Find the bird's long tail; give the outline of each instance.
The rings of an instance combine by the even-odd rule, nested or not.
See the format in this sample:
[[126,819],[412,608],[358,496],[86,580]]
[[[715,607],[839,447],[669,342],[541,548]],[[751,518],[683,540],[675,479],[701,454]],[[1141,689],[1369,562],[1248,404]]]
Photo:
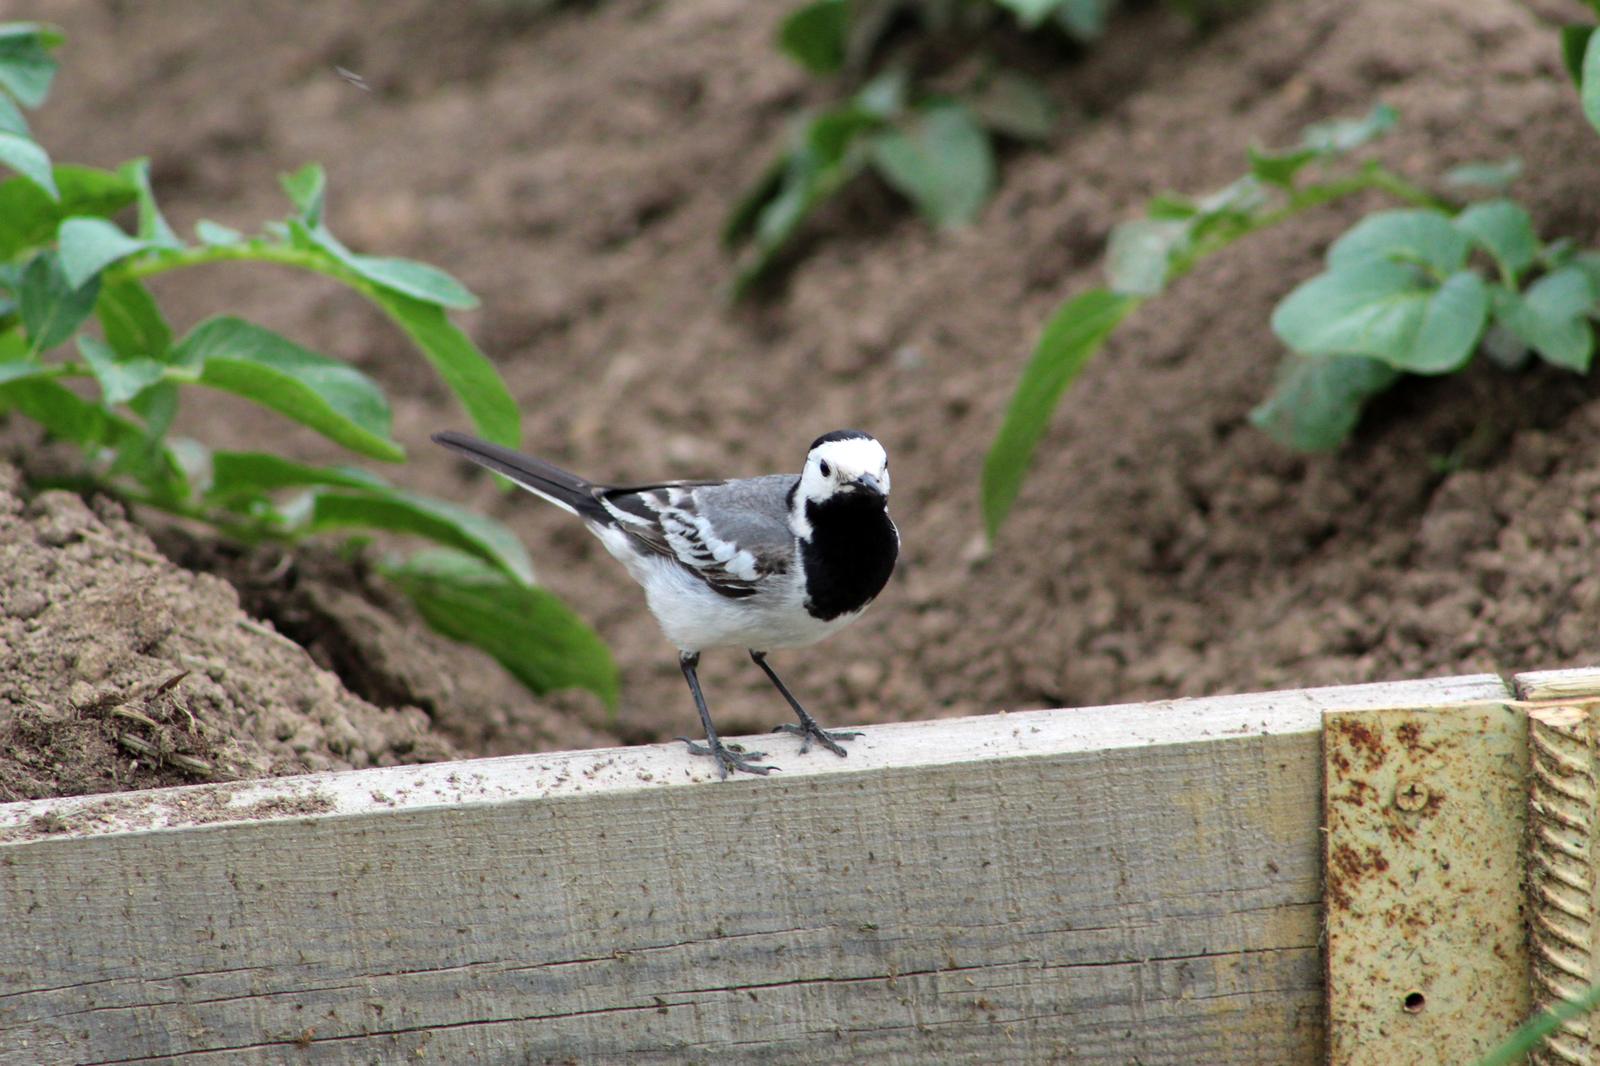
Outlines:
[[606,520],[608,516],[593,492],[594,484],[546,462],[524,455],[513,450],[454,431],[444,431],[432,435],[431,439],[436,443],[507,477],[523,487],[569,512],[584,518]]

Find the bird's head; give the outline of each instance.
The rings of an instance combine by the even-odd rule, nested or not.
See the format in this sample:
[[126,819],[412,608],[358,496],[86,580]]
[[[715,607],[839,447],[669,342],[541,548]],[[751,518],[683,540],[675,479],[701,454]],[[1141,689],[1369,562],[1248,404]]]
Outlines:
[[886,451],[876,439],[860,431],[842,430],[822,435],[811,445],[798,487],[797,509],[809,504],[819,506],[848,499],[858,503],[871,502],[883,507],[890,492],[890,479]]

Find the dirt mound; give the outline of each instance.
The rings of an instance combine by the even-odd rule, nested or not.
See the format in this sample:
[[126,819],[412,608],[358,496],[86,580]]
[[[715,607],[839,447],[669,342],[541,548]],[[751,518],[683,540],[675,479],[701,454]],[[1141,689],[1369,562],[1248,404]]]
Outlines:
[[[849,638],[778,656],[777,668],[827,724],[1595,661],[1600,648],[1600,604],[1585,570],[1594,470],[1595,382],[1546,370],[1409,381],[1372,408],[1351,445],[1329,457],[1285,453],[1246,424],[1282,352],[1266,325],[1275,301],[1318,268],[1325,245],[1380,198],[1328,208],[1233,246],[1139,310],[1066,399],[1011,521],[991,555],[978,552],[977,471],[1037,328],[1063,297],[1097,282],[1105,234],[1160,189],[1204,193],[1239,175],[1248,144],[1288,145],[1309,122],[1394,103],[1403,121],[1370,151],[1423,182],[1462,162],[1520,155],[1527,173],[1514,188],[1544,233],[1593,246],[1600,231],[1600,147],[1562,70],[1552,20],[1584,18],[1579,3],[1495,1],[1273,0],[1204,35],[1161,6],[1130,6],[1101,47],[1045,70],[1066,110],[1055,148],[1007,155],[1000,194],[973,230],[937,238],[882,189],[868,185],[819,221],[803,254],[767,302],[727,312],[715,297],[729,270],[715,237],[728,206],[766,164],[793,104],[821,96],[769,43],[786,6],[620,0],[525,18],[473,0],[288,5],[282,0],[180,0],[136,7],[40,0],[27,13],[63,22],[70,38],[57,93],[35,124],[55,157],[107,165],[151,153],[161,198],[181,232],[202,216],[248,230],[285,211],[274,176],[315,158],[329,165],[331,227],[361,251],[422,257],[456,272],[485,302],[462,320],[497,361],[526,413],[526,448],[596,478],[642,479],[794,470],[815,435],[848,425],[873,431],[891,450],[905,561],[893,584]],[[225,268],[157,281],[180,326],[225,307],[362,366],[396,394],[396,432],[419,462],[404,472],[411,486],[496,513],[527,539],[545,579],[613,645],[624,672],[624,707],[612,733],[647,740],[696,728],[675,662],[630,580],[567,515],[494,484],[426,444],[428,431],[464,424],[401,338],[354,297],[284,272]],[[306,461],[342,459],[321,441],[225,400],[185,411],[182,430],[219,447],[251,448],[269,435]],[[787,714],[744,656],[723,654],[701,667],[713,709],[726,730],[760,729]],[[595,730],[572,717],[568,743],[591,743]],[[335,64],[363,75],[371,93],[339,79]]]
[[447,759],[459,753],[428,729],[429,718],[419,709],[382,710],[351,695],[335,675],[312,664],[303,648],[241,612],[233,588],[219,578],[178,568],[157,552],[149,536],[126,520],[119,505],[101,496],[92,509],[73,493],[48,490],[24,507],[15,468],[0,464],[0,801],[259,776]]

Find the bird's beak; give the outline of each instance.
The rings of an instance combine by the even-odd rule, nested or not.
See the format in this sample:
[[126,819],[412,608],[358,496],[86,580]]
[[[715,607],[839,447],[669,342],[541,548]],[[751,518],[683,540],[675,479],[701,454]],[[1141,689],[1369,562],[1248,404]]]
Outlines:
[[885,496],[886,494],[880,481],[873,475],[869,473],[863,473],[856,480],[858,484],[875,494],[881,496]]

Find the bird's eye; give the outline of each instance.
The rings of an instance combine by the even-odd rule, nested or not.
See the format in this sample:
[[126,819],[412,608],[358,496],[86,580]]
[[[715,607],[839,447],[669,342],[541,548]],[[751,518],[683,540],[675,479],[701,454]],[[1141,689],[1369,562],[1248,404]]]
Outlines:
[[829,463],[825,460],[821,460],[819,463],[819,469],[823,477],[831,477],[832,470]]

